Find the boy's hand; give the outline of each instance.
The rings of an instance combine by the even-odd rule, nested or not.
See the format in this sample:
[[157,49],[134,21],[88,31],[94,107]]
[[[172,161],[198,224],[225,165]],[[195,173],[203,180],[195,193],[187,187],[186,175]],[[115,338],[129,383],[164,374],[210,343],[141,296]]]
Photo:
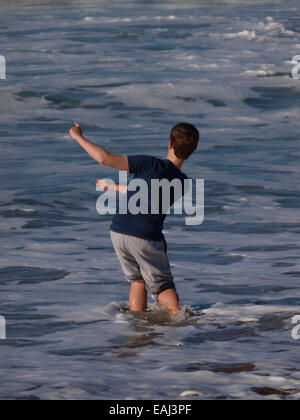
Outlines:
[[80,125],[76,122],[74,122],[74,127],[72,127],[69,131],[69,135],[75,140],[79,140],[77,139],[82,138],[82,129]]
[[124,194],[126,194],[128,190],[128,186],[116,184],[115,183],[105,179],[100,179],[96,181],[96,186],[102,190],[104,191],[108,191],[109,190],[118,192]]
[[113,183],[107,180],[103,179],[100,179],[96,181],[96,186],[102,190],[104,191],[111,190],[116,190],[116,185]]

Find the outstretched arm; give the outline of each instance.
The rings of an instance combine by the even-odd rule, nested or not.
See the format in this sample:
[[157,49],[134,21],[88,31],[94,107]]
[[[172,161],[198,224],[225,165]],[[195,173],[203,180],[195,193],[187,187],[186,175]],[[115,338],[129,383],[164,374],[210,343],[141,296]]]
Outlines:
[[74,126],[69,131],[70,136],[79,143],[82,148],[95,160],[101,164],[125,171],[129,171],[129,167],[128,160],[127,156],[122,156],[113,154],[109,152],[103,148],[95,144],[83,137],[82,132],[81,125],[74,121]]
[[129,186],[116,184],[113,182],[108,181],[110,180],[100,179],[96,181],[96,186],[102,190],[105,191],[109,190],[118,192],[124,194],[128,191],[128,187]]

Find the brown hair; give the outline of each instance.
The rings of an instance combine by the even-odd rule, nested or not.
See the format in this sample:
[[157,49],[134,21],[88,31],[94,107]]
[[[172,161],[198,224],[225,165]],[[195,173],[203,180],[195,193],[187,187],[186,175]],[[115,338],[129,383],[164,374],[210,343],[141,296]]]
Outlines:
[[197,148],[198,143],[200,136],[199,132],[196,127],[191,124],[182,122],[176,125],[172,128],[170,136],[172,143],[174,151],[176,157],[180,159],[187,159]]

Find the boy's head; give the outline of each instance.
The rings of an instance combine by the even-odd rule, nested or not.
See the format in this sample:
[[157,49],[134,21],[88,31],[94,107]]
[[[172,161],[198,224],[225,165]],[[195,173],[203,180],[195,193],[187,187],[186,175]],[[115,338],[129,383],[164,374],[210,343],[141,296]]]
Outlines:
[[197,148],[198,143],[200,135],[196,127],[191,124],[183,122],[176,125],[172,128],[170,136],[171,146],[173,149],[175,156],[179,159],[187,160],[189,157]]

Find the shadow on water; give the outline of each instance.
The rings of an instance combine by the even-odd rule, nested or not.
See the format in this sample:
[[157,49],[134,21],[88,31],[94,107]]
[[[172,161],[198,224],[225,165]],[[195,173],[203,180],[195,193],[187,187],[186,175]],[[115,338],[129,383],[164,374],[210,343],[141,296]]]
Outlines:
[[66,277],[71,273],[64,270],[60,270],[44,268],[27,266],[14,266],[10,267],[0,268],[0,275],[1,279],[0,283],[1,285],[13,283],[22,284],[34,284],[51,281],[57,281]]

